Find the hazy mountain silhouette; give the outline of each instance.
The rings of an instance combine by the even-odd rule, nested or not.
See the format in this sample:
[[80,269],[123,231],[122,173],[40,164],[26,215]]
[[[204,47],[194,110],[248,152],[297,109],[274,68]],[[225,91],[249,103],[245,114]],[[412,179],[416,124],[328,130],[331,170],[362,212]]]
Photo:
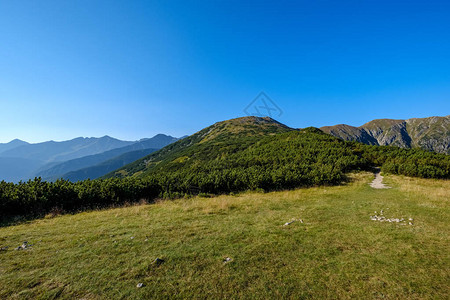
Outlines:
[[71,181],[78,181],[88,179],[96,179],[106,174],[124,166],[137,160],[159,149],[149,148],[151,149],[145,149],[128,152],[118,156],[114,158],[93,166],[74,171],[68,173],[63,175],[62,178],[67,179]]
[[96,154],[117,148],[126,146],[135,143],[131,141],[123,141],[106,136],[99,138],[83,138],[81,137],[66,141],[59,142],[51,141],[33,144],[28,144],[19,146],[0,153],[0,157],[9,157],[31,159],[45,162],[64,161],[90,155]]
[[[97,154],[86,156],[56,164],[52,163],[42,166],[35,174],[35,176],[39,176],[46,180],[55,180],[62,177],[67,173],[94,166],[119,156],[126,153],[139,150],[152,149],[151,152],[145,151],[142,152],[144,156],[150,153],[155,150],[162,148],[169,144],[178,140],[179,139],[163,134],[159,134],[151,138],[142,139],[135,143],[124,147],[118,148]],[[94,178],[92,174],[85,170],[86,178]],[[98,173],[101,168],[96,168],[95,174],[96,178]],[[130,155],[130,157],[135,157],[139,155],[137,151],[134,155]],[[104,175],[110,171],[108,171],[98,176]],[[139,156],[135,159],[141,158]],[[121,165],[117,167],[118,169]]]
[[[150,139],[143,139],[139,141],[123,141],[107,136],[99,138],[85,138],[81,137],[66,141],[57,142],[53,141],[31,144],[17,139],[8,143],[0,144],[0,180],[11,181],[16,182],[20,180],[27,180],[41,174],[47,177],[54,177],[72,171],[97,164],[127,152],[150,148],[155,149],[163,147],[177,139],[164,135],[157,135]],[[67,164],[59,165],[70,160],[71,162]],[[112,150],[124,148],[115,152]],[[133,146],[129,148],[125,147]],[[105,153],[109,151],[113,152]]]
[[30,144],[26,142],[18,139],[15,139],[7,143],[0,143],[0,154],[3,152],[7,151],[11,149],[13,149],[20,146],[26,145]]

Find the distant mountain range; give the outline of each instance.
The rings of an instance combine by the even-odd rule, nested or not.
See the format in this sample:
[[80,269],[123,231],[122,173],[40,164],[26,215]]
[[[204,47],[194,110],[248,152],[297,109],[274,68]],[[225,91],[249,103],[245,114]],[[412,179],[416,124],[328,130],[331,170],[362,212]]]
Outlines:
[[123,141],[107,136],[99,138],[83,138],[81,137],[66,141],[59,142],[51,141],[33,144],[27,144],[12,148],[1,153],[0,154],[1,157],[11,157],[31,159],[47,163],[56,161],[60,162],[85,156],[99,153],[117,148],[126,146],[135,143],[131,141]]
[[[94,179],[103,175],[113,170],[122,167],[124,162],[125,164],[133,162],[132,158],[139,156],[135,160],[178,140],[179,139],[162,134],[158,134],[152,138],[143,139],[130,145],[124,147],[118,148],[97,154],[66,161],[55,165],[51,164],[42,167],[34,176],[41,177],[45,180],[55,180],[59,178],[63,178],[73,180]],[[107,170],[102,174],[103,169]],[[117,165],[116,168],[111,167]]]
[[371,121],[359,127],[342,124],[338,125],[321,127],[320,129],[325,132],[345,140],[356,141],[371,145],[391,145],[406,148],[420,148],[441,153],[450,154],[450,115],[443,117],[413,118],[405,120],[379,119]]
[[[15,182],[40,176],[47,180],[55,180],[58,178],[65,178],[65,174],[86,168],[92,167],[105,162],[111,160],[128,152],[136,152],[125,157],[125,158],[132,159],[141,153],[144,157],[150,151],[154,151],[163,147],[177,140],[177,138],[161,134],[152,138],[148,138],[137,141],[124,141],[106,136],[99,138],[76,138],[68,141],[58,142],[51,141],[42,143],[32,144],[22,141],[16,139],[8,143],[0,144],[0,180],[11,181]],[[83,179],[92,178],[97,178],[96,174],[100,172],[98,168],[92,175],[89,171],[85,171]],[[115,166],[118,160],[124,163],[133,162],[122,158],[110,163]],[[107,174],[110,169],[104,165]]]
[[120,168],[141,158],[159,149],[151,148],[147,148],[149,149],[144,149],[127,152],[123,154],[108,160],[95,165],[74,171],[69,172],[61,176],[63,178],[74,182],[87,179],[96,179],[108,173]]

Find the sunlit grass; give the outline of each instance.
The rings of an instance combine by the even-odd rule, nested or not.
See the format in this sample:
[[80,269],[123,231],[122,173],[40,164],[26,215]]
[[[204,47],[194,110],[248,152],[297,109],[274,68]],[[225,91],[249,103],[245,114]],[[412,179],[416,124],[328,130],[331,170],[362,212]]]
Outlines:
[[[318,298],[386,298],[390,299],[447,298],[450,291],[449,201],[450,181],[416,179],[394,176],[385,177],[386,183],[394,188],[386,190],[374,190],[368,186],[373,174],[363,173],[353,175],[354,181],[345,186],[323,187],[266,193],[244,193],[234,196],[220,196],[212,198],[193,198],[63,216],[0,229],[0,246],[10,246],[9,250],[0,252],[0,298],[73,298],[96,299],[184,298]],[[413,226],[371,221],[369,216],[382,208],[387,217],[414,218]],[[28,250],[14,251],[25,239],[34,245]],[[158,256],[166,261],[160,265],[152,264]],[[288,226],[282,225],[293,219],[303,219]],[[223,264],[224,257],[232,258],[231,262]],[[145,284],[142,288],[135,287],[139,283]]]

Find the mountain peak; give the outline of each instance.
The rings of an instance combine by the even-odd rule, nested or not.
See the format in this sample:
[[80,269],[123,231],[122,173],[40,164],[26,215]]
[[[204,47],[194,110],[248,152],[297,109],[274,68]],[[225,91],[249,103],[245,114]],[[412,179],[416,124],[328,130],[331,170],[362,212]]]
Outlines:
[[22,140],[16,138],[16,139],[11,140],[9,143],[24,143],[28,144],[28,143]]
[[20,145],[29,144],[29,143],[22,140],[15,138],[17,139],[14,139],[6,143],[0,143],[0,145],[18,145],[16,146]]
[[245,117],[236,118],[218,122],[200,131],[193,135],[200,138],[202,142],[208,141],[214,139],[225,136],[234,135],[266,135],[293,130],[293,129],[269,117],[264,117],[249,116]]
[[19,139],[14,139],[7,143],[0,143],[0,153],[1,153],[17,148],[22,146],[29,145],[29,143],[21,140]]
[[211,126],[210,127],[214,126],[218,126],[222,125],[238,127],[244,127],[248,125],[261,127],[268,126],[272,126],[285,128],[289,128],[289,127],[269,117],[245,116],[247,117],[241,117],[218,122]]

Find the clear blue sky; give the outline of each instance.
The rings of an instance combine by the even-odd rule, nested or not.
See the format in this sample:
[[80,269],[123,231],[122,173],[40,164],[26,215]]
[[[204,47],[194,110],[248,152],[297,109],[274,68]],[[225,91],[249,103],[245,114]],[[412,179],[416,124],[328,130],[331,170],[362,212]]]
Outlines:
[[131,140],[163,133],[179,136],[193,133],[217,121],[246,115],[243,110],[263,90],[284,112],[278,120],[292,127],[320,126],[344,123],[358,126],[374,118],[407,118],[450,114],[450,1],[213,1],[43,1],[0,1],[0,143],[19,138],[32,142],[69,139],[78,136],[110,136]]

